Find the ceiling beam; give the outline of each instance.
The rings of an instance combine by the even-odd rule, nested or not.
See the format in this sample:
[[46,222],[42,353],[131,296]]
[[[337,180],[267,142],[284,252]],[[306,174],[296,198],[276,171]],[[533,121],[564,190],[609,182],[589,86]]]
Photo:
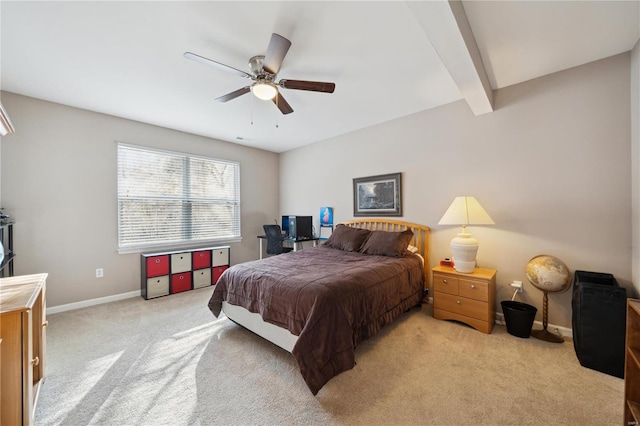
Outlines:
[[471,109],[476,116],[493,111],[493,93],[476,42],[461,1],[457,0],[420,2],[412,1],[405,2],[429,40]]

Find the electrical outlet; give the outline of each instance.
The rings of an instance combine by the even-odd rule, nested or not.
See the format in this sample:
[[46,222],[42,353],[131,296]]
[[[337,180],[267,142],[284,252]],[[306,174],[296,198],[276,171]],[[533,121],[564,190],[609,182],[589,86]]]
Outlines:
[[104,272],[103,268],[99,268],[97,269],[96,270],[96,278],[102,278],[104,276]]
[[517,292],[522,292],[522,281],[514,281],[510,283],[511,286],[517,290]]

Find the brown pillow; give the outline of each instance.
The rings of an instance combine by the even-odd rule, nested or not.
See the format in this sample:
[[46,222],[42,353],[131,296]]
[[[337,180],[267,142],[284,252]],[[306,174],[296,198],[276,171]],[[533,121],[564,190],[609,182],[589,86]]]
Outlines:
[[353,228],[339,223],[329,238],[324,244],[330,247],[349,252],[358,251],[364,242],[372,232],[368,230],[359,228]]
[[365,254],[378,255],[393,257],[400,257],[405,255],[407,248],[413,237],[413,232],[409,229],[401,232],[373,231],[360,251]]

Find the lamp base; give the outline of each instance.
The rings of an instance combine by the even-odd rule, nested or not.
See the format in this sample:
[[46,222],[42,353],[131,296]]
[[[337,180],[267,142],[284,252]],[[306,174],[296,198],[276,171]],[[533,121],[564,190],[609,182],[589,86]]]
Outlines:
[[456,272],[463,273],[473,273],[476,264],[475,260],[471,262],[467,262],[457,259],[454,255],[453,260],[454,264],[454,268]]
[[459,233],[458,236],[452,239],[451,244],[452,255],[454,263],[454,267],[457,272],[464,273],[471,273],[474,271],[476,263],[476,256],[478,249],[478,241],[469,234],[467,233]]

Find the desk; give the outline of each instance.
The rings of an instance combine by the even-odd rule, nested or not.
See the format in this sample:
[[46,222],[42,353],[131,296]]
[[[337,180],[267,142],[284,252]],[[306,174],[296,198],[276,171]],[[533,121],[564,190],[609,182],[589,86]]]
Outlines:
[[[283,242],[287,242],[291,243],[293,247],[293,251],[297,251],[299,244],[300,246],[305,242],[313,242],[313,246],[316,246],[319,239],[318,237],[300,239],[296,239],[287,237],[283,237]],[[259,258],[262,259],[263,257],[263,240],[265,240],[268,238],[264,235],[258,235],[257,237],[259,240]]]

